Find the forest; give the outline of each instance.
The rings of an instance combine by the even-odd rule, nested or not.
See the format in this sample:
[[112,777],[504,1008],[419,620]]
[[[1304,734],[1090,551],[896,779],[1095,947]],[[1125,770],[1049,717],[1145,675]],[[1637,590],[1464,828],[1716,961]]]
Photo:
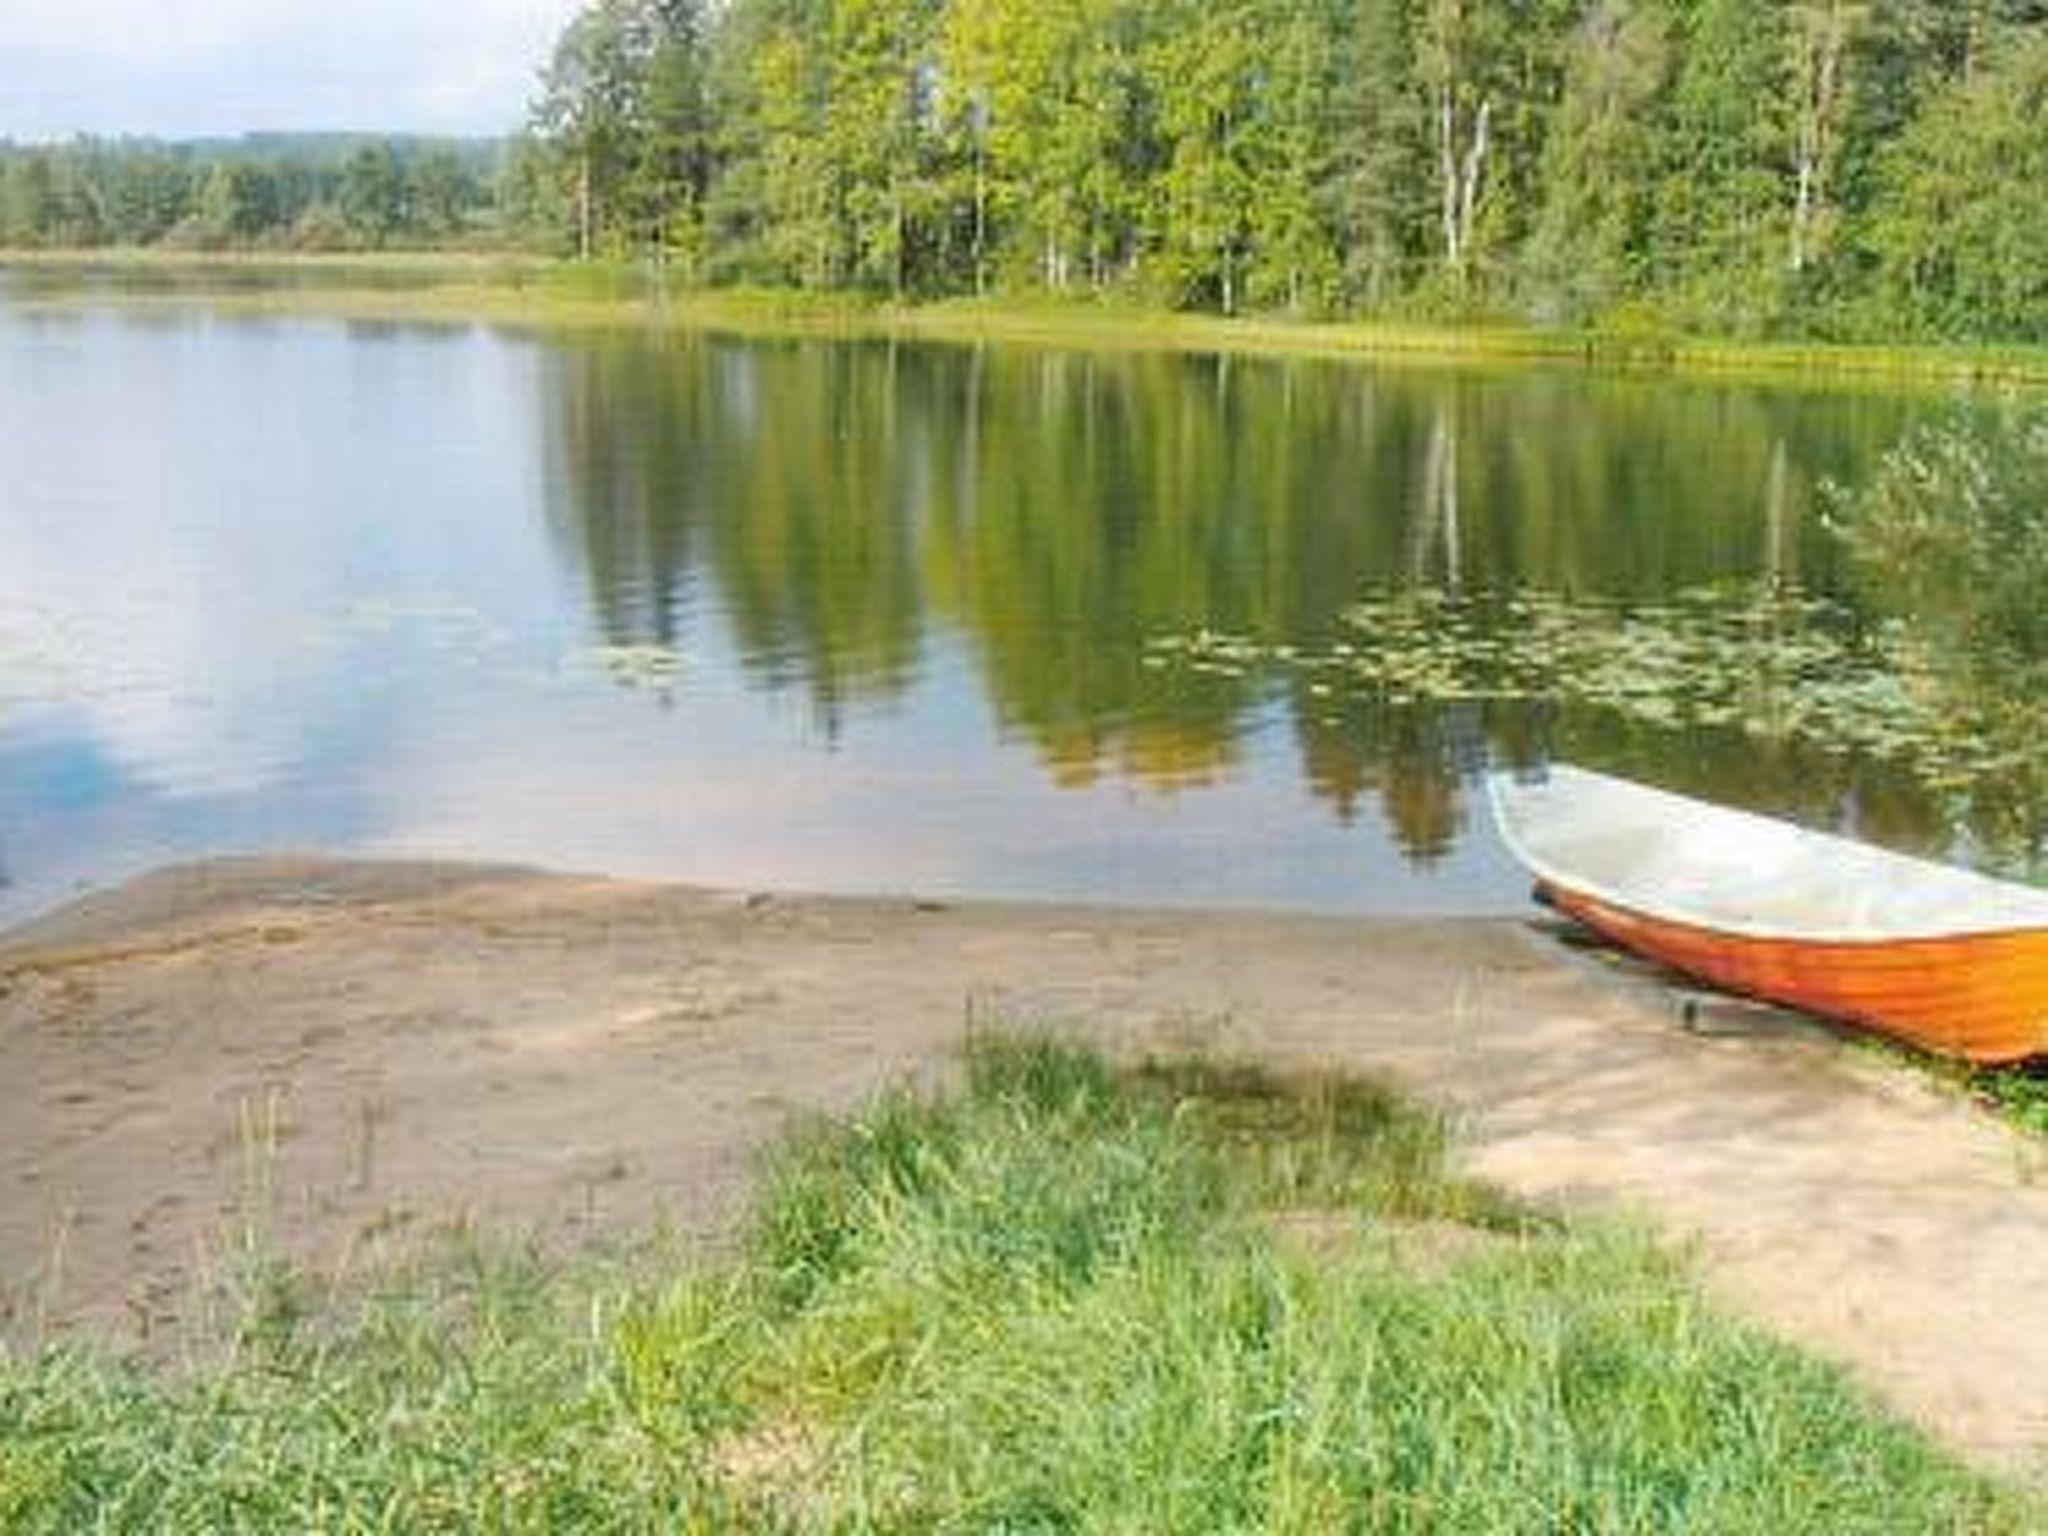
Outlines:
[[487,244],[657,264],[676,281],[849,292],[910,301],[973,295],[1073,295],[1216,313],[1457,319],[1823,340],[2044,341],[2048,322],[2048,0],[674,0],[593,0],[560,36],[523,135],[469,155],[360,146],[319,173],[287,159],[253,192],[250,165],[83,146],[0,152],[0,243]]
[[472,244],[499,235],[495,209],[503,146],[487,141],[337,134],[255,134],[239,138],[168,143],[149,140],[84,138],[57,146],[0,144],[0,246],[19,248],[163,247],[202,251],[244,249],[327,251]]
[[1102,293],[1225,313],[1484,315],[1543,323],[1668,324],[1717,333],[2037,340],[2048,334],[2048,148],[2048,3],[2023,0],[733,0],[596,0],[561,37],[534,118],[554,168],[537,213],[565,249],[661,252],[695,278],[923,297],[1037,290]]

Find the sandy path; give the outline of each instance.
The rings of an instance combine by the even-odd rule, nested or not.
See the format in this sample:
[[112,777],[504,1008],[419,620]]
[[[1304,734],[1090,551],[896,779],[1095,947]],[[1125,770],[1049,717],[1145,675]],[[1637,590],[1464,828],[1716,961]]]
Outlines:
[[1463,1113],[1475,1170],[1527,1195],[1645,1208],[1669,1230],[1696,1236],[1711,1283],[1766,1323],[1850,1364],[1894,1404],[1977,1458],[2012,1468],[2048,1446],[2048,1204],[2042,1151],[1947,1097],[1807,1029],[1714,1038],[1686,1032],[1648,986],[1606,976],[1516,923],[1411,923],[742,897],[671,888],[471,869],[262,860],[208,865],[157,875],[0,939],[0,1328],[59,1322],[154,1326],[176,1311],[245,1208],[251,1148],[274,1123],[277,1149],[264,1163],[276,1232],[292,1251],[325,1264],[348,1262],[390,1238],[468,1214],[569,1239],[664,1214],[714,1232],[742,1191],[751,1156],[796,1110],[843,1107],[906,1070],[940,1070],[969,1013],[1079,1023],[1116,1044],[1200,1044],[1280,1062],[1342,1064],[1389,1074]]

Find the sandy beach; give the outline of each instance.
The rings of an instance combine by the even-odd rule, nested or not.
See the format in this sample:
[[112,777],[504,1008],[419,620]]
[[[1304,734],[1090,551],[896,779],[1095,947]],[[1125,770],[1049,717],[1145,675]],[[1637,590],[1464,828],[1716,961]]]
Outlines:
[[0,936],[0,1329],[20,1340],[79,1330],[129,1340],[172,1327],[222,1253],[252,1222],[296,1261],[350,1270],[457,1223],[569,1245],[632,1235],[659,1218],[714,1243],[736,1212],[757,1153],[797,1117],[844,1108],[905,1075],[941,1076],[975,1020],[1072,1029],[1121,1051],[1196,1049],[1286,1065],[1342,1066],[1396,1080],[1456,1116],[1470,1169],[1525,1197],[1645,1218],[1694,1249],[1717,1294],[1780,1333],[1845,1363],[1892,1405],[1982,1463],[2026,1469],[2048,1441],[2048,1344],[2037,1280],[2048,1271],[2044,1150],[1959,1099],[1821,1030],[1729,1008],[1690,1028],[1656,981],[1576,952],[1536,921],[1414,922],[797,898],[459,866],[257,859],[163,871]]

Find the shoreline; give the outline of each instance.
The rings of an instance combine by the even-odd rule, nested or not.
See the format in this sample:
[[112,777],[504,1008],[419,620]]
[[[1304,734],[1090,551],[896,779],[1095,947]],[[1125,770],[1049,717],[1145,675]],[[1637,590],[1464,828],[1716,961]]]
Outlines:
[[486,252],[306,254],[0,250],[0,274],[147,276],[165,284],[154,289],[85,288],[13,301],[40,308],[103,304],[134,308],[205,307],[222,313],[392,323],[492,324],[544,330],[660,329],[787,339],[899,340],[1135,353],[1156,352],[1460,367],[1553,365],[1678,378],[1751,379],[1843,387],[2048,386],[2048,348],[2009,345],[1867,344],[1718,340],[1655,330],[1549,330],[1522,325],[1218,316],[1160,310],[1117,301],[1051,298],[951,299],[909,304],[792,290],[680,288],[649,294],[646,268]]
[[2029,1466],[2048,1441],[2048,1341],[2027,1324],[2048,1250],[2042,1149],[1935,1086],[1827,1033],[1778,1021],[1689,1033],[1657,986],[1570,955],[1527,921],[1365,919],[753,895],[469,865],[263,858],[180,866],[90,897],[0,938],[0,1335],[36,1326],[169,1336],[209,1241],[260,1224],[290,1260],[351,1274],[451,1226],[526,1232],[545,1247],[578,1249],[663,1223],[715,1243],[749,1191],[756,1158],[797,1120],[854,1108],[891,1081],[947,1079],[971,1023],[1051,1025],[1116,1054],[1183,1052],[1382,1078],[1449,1112],[1460,1131],[1460,1169],[1524,1200],[1639,1217],[1694,1249],[1713,1295],[1786,1338],[1835,1359],[1913,1420],[1987,1467]]

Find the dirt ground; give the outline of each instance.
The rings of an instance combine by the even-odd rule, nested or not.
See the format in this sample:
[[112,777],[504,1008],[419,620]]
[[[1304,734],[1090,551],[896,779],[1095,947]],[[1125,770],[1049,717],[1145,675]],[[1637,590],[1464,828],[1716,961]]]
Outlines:
[[175,1319],[254,1213],[284,1250],[321,1266],[356,1266],[421,1232],[467,1220],[565,1243],[637,1230],[655,1216],[714,1235],[737,1209],[755,1153],[797,1114],[843,1108],[905,1073],[941,1073],[971,1019],[1058,1023],[1120,1047],[1202,1047],[1283,1064],[1341,1065],[1389,1076],[1457,1112],[1473,1170],[1529,1197],[1640,1212],[1695,1244],[1710,1283],[1735,1307],[1849,1366],[1898,1408],[1987,1465],[2038,1472],[2048,1437],[2048,1214],[2043,1147],[1826,1033],[1724,1009],[1687,1028],[1661,988],[1572,953],[1552,935],[1517,922],[1398,922],[750,896],[480,868],[259,860],[169,870],[0,937],[0,1332],[21,1339],[68,1328],[144,1334]]

